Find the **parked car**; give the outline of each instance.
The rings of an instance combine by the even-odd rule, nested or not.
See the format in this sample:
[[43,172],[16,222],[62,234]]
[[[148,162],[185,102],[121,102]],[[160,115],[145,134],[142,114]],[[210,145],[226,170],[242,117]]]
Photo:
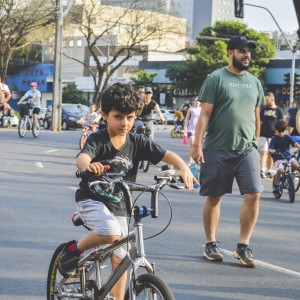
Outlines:
[[[83,114],[82,113],[79,109],[76,104],[68,104],[64,103],[63,102],[62,107],[61,126],[62,130],[67,130],[70,128],[80,128],[81,124],[76,121],[80,120]],[[52,125],[52,106],[49,106],[47,109],[44,120],[43,124],[45,129],[49,129]]]
[[[175,112],[174,110],[164,109],[160,109],[161,112],[163,116],[167,121],[167,124],[169,124],[173,125],[174,123],[175,116]],[[152,113],[152,118],[154,119],[154,123],[161,123],[160,119],[155,110],[153,110]]]

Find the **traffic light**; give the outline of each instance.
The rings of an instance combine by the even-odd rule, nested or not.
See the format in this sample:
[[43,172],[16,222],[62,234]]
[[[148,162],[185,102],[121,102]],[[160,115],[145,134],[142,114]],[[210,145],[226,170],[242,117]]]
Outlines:
[[238,18],[244,18],[244,0],[234,0],[234,7],[235,17]]
[[284,76],[284,81],[288,86],[290,83],[290,73],[285,73]]
[[300,85],[300,74],[294,73],[294,85]]

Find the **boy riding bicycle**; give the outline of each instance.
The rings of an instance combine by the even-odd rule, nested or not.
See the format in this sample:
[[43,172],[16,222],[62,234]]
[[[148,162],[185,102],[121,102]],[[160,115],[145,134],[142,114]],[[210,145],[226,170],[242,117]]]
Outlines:
[[[163,148],[145,136],[130,132],[134,123],[139,105],[138,96],[131,86],[127,84],[116,83],[103,92],[101,103],[102,116],[107,122],[107,127],[90,135],[84,147],[77,157],[76,165],[79,170],[97,173],[101,173],[106,170],[113,173],[125,173],[124,180],[135,181],[140,161],[149,160],[153,165],[163,161],[174,166],[190,191],[193,186],[193,181],[197,182],[183,160],[176,154]],[[77,267],[82,252],[104,244],[111,244],[127,234],[126,209],[121,190],[116,191],[121,202],[112,202],[104,196],[97,196],[91,193],[85,180],[81,180],[75,197],[80,215],[86,226],[91,229],[79,242],[73,241],[67,243],[62,253],[62,257],[59,267],[60,273],[65,277]],[[126,272],[112,289],[113,297],[117,300],[123,300],[126,282]],[[126,249],[117,249],[111,257],[113,270],[117,267],[126,254]],[[109,166],[105,165],[102,161],[109,161]]]
[[269,152],[271,153],[274,163],[274,165],[277,171],[274,177],[274,182],[273,191],[278,190],[279,180],[280,182],[280,177],[284,170],[283,165],[286,159],[291,163],[292,171],[296,170],[299,166],[297,159],[293,158],[290,152],[290,145],[300,149],[300,144],[294,141],[289,135],[285,134],[286,124],[284,120],[281,120],[275,123],[275,136],[271,139],[269,147]]

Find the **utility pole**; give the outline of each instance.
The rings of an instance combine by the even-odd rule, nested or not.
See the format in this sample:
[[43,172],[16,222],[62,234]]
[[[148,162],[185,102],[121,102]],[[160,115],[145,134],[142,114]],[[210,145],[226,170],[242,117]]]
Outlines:
[[53,94],[52,117],[52,131],[59,132],[61,131],[61,116],[62,110],[61,112],[62,94],[62,82],[61,76],[62,72],[61,67],[62,69],[62,53],[63,19],[63,5],[62,0],[57,0],[56,15],[56,20],[55,43],[55,56],[54,71]]
[[71,0],[65,12],[63,12],[63,0],[56,0],[56,20],[55,43],[55,48],[54,67],[54,71],[53,94],[52,117],[52,131],[59,132],[61,131],[61,116],[62,112],[61,108],[62,98],[62,63],[63,51],[62,47],[63,43],[63,20],[64,18],[70,10],[74,0]]

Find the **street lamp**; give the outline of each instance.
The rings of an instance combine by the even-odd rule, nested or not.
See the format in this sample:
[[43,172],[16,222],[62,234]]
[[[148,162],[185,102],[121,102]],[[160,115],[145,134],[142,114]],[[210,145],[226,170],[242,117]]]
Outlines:
[[297,47],[292,47],[288,41],[285,35],[274,17],[271,12],[267,8],[262,6],[244,3],[243,4],[245,5],[254,7],[261,8],[265,10],[270,14],[280,31],[287,44],[293,55],[292,58],[291,76],[290,79],[290,105],[292,104],[294,96],[294,79],[295,67],[295,63],[296,53],[300,45],[295,46]]

